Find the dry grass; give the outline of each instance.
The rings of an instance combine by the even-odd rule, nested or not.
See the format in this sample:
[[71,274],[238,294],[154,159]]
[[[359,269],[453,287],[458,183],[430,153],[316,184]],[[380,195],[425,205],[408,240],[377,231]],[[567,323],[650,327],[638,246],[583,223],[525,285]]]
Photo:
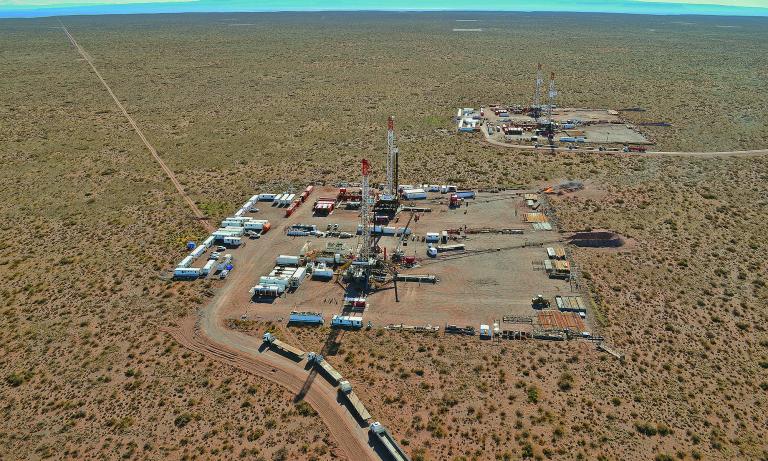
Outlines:
[[[591,180],[607,191],[601,199],[561,198],[554,202],[567,229],[610,228],[636,239],[636,248],[626,252],[576,251],[576,259],[592,280],[606,321],[605,331],[627,358],[623,364],[570,344],[511,343],[498,347],[457,338],[413,339],[394,333],[346,334],[336,363],[351,379],[370,408],[422,459],[480,459],[529,456],[565,459],[648,459],[660,455],[725,459],[763,458],[768,356],[765,222],[768,164],[764,159],[687,160],[516,153],[445,133],[455,107],[529,98],[531,71],[539,60],[556,63],[563,106],[647,106],[643,119],[673,121],[674,128],[650,131],[664,149],[730,149],[768,146],[765,69],[768,47],[762,19],[697,18],[692,26],[675,25],[669,17],[587,19],[562,14],[551,20],[529,15],[484,16],[483,34],[453,34],[454,15],[326,15],[309,20],[303,15],[242,16],[249,27],[227,27],[228,15],[67,18],[67,24],[190,192],[215,219],[222,216],[263,183],[354,178],[360,156],[373,158],[381,176],[386,115],[397,115],[404,181],[456,181],[475,186],[537,183],[563,177]],[[178,349],[160,330],[205,302],[212,293],[205,283],[171,283],[161,277],[181,257],[185,240],[201,238],[199,229],[111,102],[52,20],[1,21],[0,42],[7,64],[0,67],[0,250],[0,401],[0,452],[3,458],[233,458],[241,455],[272,460],[285,447],[287,459],[331,459],[334,448],[320,422],[277,387]],[[302,340],[319,345],[324,332],[299,331]],[[736,30],[715,27],[723,22],[738,24]]]

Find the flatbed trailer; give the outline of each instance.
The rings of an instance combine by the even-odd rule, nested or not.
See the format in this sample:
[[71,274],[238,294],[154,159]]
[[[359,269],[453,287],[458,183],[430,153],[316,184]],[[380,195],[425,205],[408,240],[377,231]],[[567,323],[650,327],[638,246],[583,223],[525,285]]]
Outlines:
[[371,415],[365,407],[360,399],[356,395],[352,389],[352,387],[348,381],[341,381],[339,390],[346,398],[357,414],[357,415],[362,421],[366,422],[371,419]]
[[305,356],[305,352],[302,350],[292,346],[278,339],[270,333],[265,333],[263,338],[264,342],[268,344],[270,348],[289,356],[298,360],[302,360]]
[[384,447],[392,459],[396,461],[411,461],[408,456],[399,445],[389,431],[379,422],[375,422],[370,425],[370,430],[376,438]]
[[314,366],[319,368],[320,371],[324,373],[329,382],[335,386],[337,386],[342,380],[342,375],[333,367],[326,361],[322,355],[312,352],[308,353],[308,359]]

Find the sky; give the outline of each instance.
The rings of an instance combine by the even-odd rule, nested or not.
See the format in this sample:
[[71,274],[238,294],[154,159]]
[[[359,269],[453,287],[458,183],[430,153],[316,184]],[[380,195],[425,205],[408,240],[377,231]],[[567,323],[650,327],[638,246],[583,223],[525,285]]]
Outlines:
[[80,14],[202,12],[269,11],[381,10],[424,10],[527,11],[545,11],[656,14],[695,14],[749,16],[768,16],[768,0],[485,0],[480,3],[469,3],[465,0],[244,0],[0,0],[0,17],[25,17]]

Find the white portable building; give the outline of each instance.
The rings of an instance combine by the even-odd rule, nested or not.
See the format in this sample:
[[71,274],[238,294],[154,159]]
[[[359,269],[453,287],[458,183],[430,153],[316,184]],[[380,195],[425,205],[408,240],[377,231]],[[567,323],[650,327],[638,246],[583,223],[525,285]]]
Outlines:
[[242,237],[232,235],[223,238],[223,243],[226,245],[236,246],[240,246],[242,243]]
[[181,267],[184,268],[189,267],[194,260],[195,258],[191,255],[189,255],[183,259],[178,265],[177,267]]
[[261,201],[273,201],[277,198],[277,194],[264,193],[258,195],[258,200]]
[[207,248],[211,246],[215,240],[215,236],[211,235],[203,242],[203,246],[204,246]]
[[283,278],[264,276],[259,277],[259,285],[271,285],[280,286],[283,290],[287,287],[288,283],[288,278]]
[[189,255],[194,258],[196,258],[195,259],[200,257],[207,249],[208,248],[204,245],[200,245]]
[[200,270],[200,275],[205,276],[209,274],[213,269],[216,265],[216,260],[209,260]]
[[342,316],[343,315],[333,314],[331,325],[334,326],[345,327],[362,328],[362,317]]
[[174,271],[174,278],[197,278],[200,274],[200,268],[178,267]]

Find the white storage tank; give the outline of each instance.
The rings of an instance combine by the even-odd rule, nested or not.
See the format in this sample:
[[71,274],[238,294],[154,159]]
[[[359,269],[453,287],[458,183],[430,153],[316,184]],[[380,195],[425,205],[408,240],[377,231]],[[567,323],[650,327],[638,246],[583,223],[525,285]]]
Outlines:
[[426,199],[428,194],[422,189],[404,189],[403,194],[404,198],[408,200],[413,200]]
[[279,255],[276,260],[277,265],[284,266],[299,266],[299,257],[297,256],[283,255]]

